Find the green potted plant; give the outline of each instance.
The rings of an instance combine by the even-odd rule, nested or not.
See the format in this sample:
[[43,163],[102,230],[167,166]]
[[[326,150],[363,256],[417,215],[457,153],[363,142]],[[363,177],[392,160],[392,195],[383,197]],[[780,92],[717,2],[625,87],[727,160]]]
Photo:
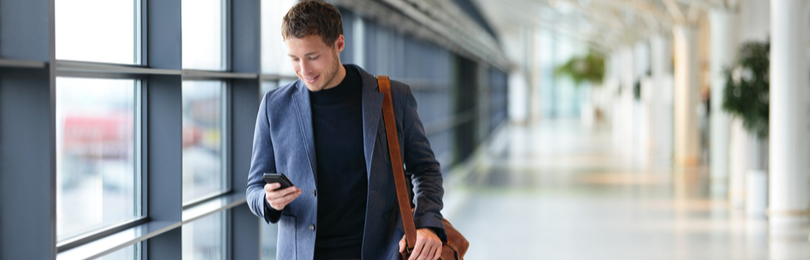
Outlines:
[[737,59],[732,67],[726,71],[726,86],[724,92],[723,109],[733,116],[740,118],[746,130],[757,135],[760,138],[766,139],[768,135],[769,97],[769,43],[765,42],[751,42],[742,44],[737,55]]
[[599,54],[593,51],[591,51],[585,56],[574,56],[563,65],[556,68],[556,75],[570,77],[574,82],[577,87],[583,82],[589,82],[593,84],[598,84],[602,82],[605,70],[605,65],[604,58]]
[[[556,68],[555,73],[558,76],[570,77],[577,88],[584,82],[588,82],[592,85],[600,85],[603,79],[605,71],[605,62],[603,56],[591,50],[584,56],[576,56],[572,57],[563,65]],[[589,126],[595,121],[601,120],[601,113],[600,109],[595,107],[590,101],[581,104],[580,110],[580,114],[583,124]]]
[[764,217],[767,206],[767,144],[769,121],[769,42],[749,42],[741,45],[735,62],[731,68],[726,71],[726,85],[722,105],[723,109],[733,116],[740,119],[744,128],[756,137],[756,154],[755,163],[747,172],[745,178],[745,207],[748,215],[754,217]]

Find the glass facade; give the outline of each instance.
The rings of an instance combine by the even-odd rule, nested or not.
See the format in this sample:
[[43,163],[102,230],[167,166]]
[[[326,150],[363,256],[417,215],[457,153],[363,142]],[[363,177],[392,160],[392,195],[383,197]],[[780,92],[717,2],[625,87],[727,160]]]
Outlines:
[[55,0],[55,6],[56,58],[62,60],[69,60],[126,64],[136,64],[140,63],[138,50],[140,19],[138,6],[140,1],[136,0]]
[[226,29],[225,1],[221,0],[201,0],[187,1],[182,1],[182,66],[186,69],[215,70],[223,70],[227,69],[227,59],[225,52],[227,45]]
[[183,225],[182,232],[182,248],[184,260],[214,260],[227,259],[226,234],[227,230],[225,225],[226,221],[226,214],[223,212],[219,212],[194,221],[188,224]]
[[128,79],[99,79],[58,77],[56,84],[56,94],[57,214],[57,240],[61,241],[77,235],[134,219],[140,216],[140,196],[136,130],[138,125],[136,105],[137,81]]
[[261,73],[268,74],[277,74],[294,76],[295,74],[290,61],[287,55],[286,48],[281,33],[281,26],[283,18],[286,13],[297,1],[293,0],[261,0],[261,66],[262,68]]
[[223,192],[226,188],[225,154],[223,148],[225,147],[224,138],[226,134],[223,108],[224,83],[219,81],[184,81],[182,91],[183,123],[183,162],[183,199],[184,203],[206,198]]

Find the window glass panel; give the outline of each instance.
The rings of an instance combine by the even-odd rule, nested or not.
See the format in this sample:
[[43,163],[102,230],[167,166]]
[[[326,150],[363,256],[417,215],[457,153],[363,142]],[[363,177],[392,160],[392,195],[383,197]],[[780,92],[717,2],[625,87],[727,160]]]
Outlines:
[[111,253],[95,259],[96,260],[130,260],[141,259],[141,243],[137,243],[130,246],[123,248]]
[[138,37],[139,31],[137,26],[139,18],[136,12],[137,0],[55,0],[55,20],[56,58],[62,60],[72,60],[127,64],[134,64],[139,63],[137,56]]
[[56,81],[57,214],[57,239],[61,241],[79,234],[134,219],[140,215],[139,176],[136,163],[136,110],[135,97],[137,81],[129,79],[95,79],[58,77]]
[[219,70],[226,70],[224,55],[225,51],[224,24],[224,0],[183,0],[182,5],[182,67],[188,69]]
[[223,116],[223,99],[224,83],[219,81],[184,81],[182,87],[183,141],[183,160],[182,164],[183,174],[183,202],[187,203],[207,196],[223,192],[226,187],[224,165],[223,142],[224,129]]
[[269,91],[277,88],[278,86],[278,82],[276,81],[263,81],[261,84],[260,93],[262,97]]
[[298,79],[296,78],[284,78],[280,80],[279,81],[279,86],[284,86],[296,81]]
[[207,260],[226,259],[225,254],[227,253],[225,241],[226,233],[226,215],[224,210],[183,225],[182,230],[182,255],[184,260]]
[[262,0],[261,5],[261,35],[262,41],[261,45],[262,59],[262,73],[269,74],[277,74],[294,76],[295,74],[290,61],[287,55],[287,50],[281,35],[281,26],[283,17],[287,12],[297,1],[295,0]]
[[261,227],[260,232],[261,254],[260,256],[262,260],[274,260],[276,259],[278,228],[278,224],[269,224],[260,219],[258,222]]

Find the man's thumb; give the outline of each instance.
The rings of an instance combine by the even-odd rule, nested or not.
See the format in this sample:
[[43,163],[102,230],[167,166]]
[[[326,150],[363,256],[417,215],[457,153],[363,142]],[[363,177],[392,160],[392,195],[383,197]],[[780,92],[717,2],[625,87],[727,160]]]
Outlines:
[[399,251],[400,253],[404,252],[404,250],[406,246],[406,244],[405,237],[404,237],[400,240],[399,245]]

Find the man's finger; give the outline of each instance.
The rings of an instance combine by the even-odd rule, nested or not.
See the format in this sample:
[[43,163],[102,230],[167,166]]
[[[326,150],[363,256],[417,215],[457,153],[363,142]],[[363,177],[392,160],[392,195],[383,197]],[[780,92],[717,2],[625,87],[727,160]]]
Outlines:
[[413,252],[411,252],[411,257],[410,255],[409,260],[415,260],[424,259],[419,257],[423,251],[423,248],[425,244],[424,238],[420,236],[417,236],[417,240],[414,246]]
[[403,235],[403,237],[399,242],[399,251],[400,253],[404,252],[406,245],[405,237]]
[[424,244],[423,249],[418,259],[419,260],[432,260],[432,256],[435,252],[435,245],[432,244],[430,240],[429,240]]
[[440,244],[437,246],[432,258],[430,259],[437,260],[438,260],[441,255],[442,249],[442,245]]
[[301,190],[297,190],[297,191],[284,195],[284,196],[272,198],[269,194],[267,197],[268,197],[268,202],[270,206],[277,210],[281,210],[282,209],[288,204],[299,196],[302,192]]
[[268,193],[266,190],[266,193],[270,194],[274,194],[275,197],[279,197],[284,196],[291,193],[298,191],[297,187],[293,186],[292,187],[284,188],[284,189],[269,191]]
[[278,183],[269,183],[264,186],[266,192],[272,192],[276,189],[280,187],[280,184]]

